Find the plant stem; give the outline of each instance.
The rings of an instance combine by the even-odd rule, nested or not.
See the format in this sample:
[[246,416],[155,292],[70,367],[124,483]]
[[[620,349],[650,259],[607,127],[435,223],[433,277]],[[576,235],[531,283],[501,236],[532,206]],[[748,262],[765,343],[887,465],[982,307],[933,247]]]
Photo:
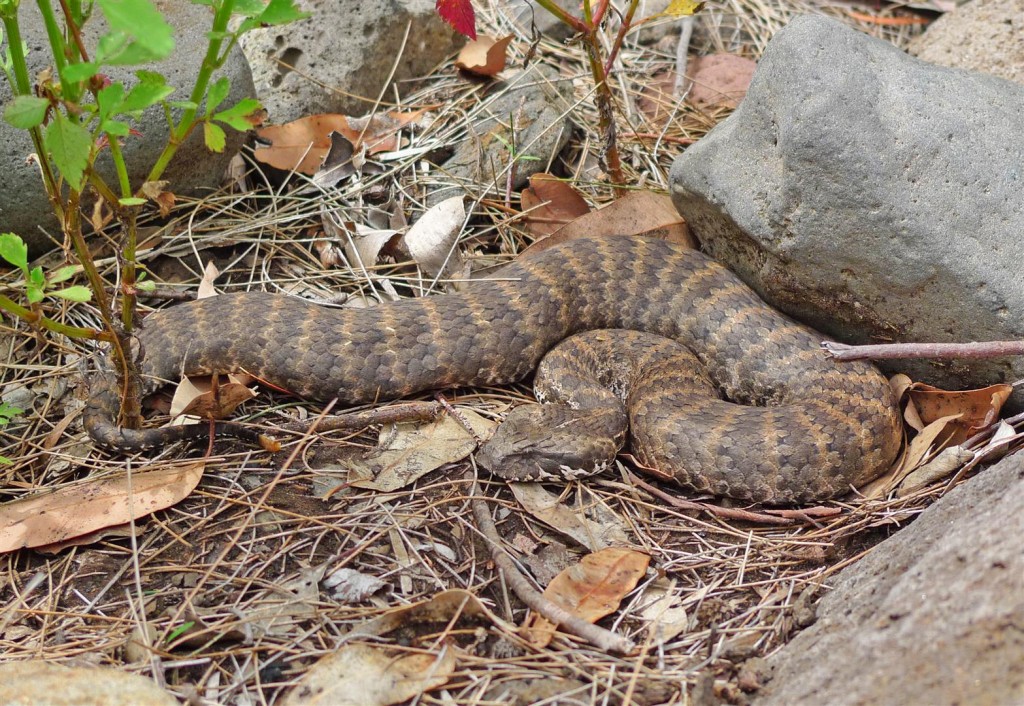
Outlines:
[[591,28],[585,23],[579,19],[569,14],[551,0],[536,0],[538,4],[564,24],[570,27],[577,33],[587,33]]
[[38,312],[25,308],[0,293],[0,309],[20,318],[30,324],[38,325],[50,331],[73,338],[106,341],[112,340],[112,336],[109,332],[95,329],[72,326],[55,321]]
[[196,117],[199,105],[205,96],[212,75],[220,66],[220,51],[234,4],[234,0],[222,0],[215,13],[209,44],[193,89],[190,99],[197,107],[186,109],[176,127],[172,130],[167,144],[148,175],[145,181],[155,181],[160,178],[178,149],[197,124]]
[[[32,90],[16,11],[13,15],[4,14],[2,18],[13,67],[15,82],[11,91],[16,95],[31,95]],[[37,126],[29,130],[35,152],[39,157],[38,163],[42,173],[44,187],[53,210],[59,221],[63,221],[64,211],[60,196],[60,188],[45,149],[41,127]]]
[[[62,31],[59,26],[54,12],[49,0],[37,0],[37,5],[41,13],[58,76],[62,79],[64,70],[67,65],[67,48]],[[70,82],[66,83],[62,81],[61,89],[64,99],[77,104],[80,98],[79,84]]]
[[633,20],[640,0],[631,0],[625,15],[620,24],[619,30],[609,52],[608,58],[605,63],[605,73],[606,75],[611,73],[616,58],[624,42],[625,37],[628,32],[633,26]]
[[86,63],[90,60],[81,35],[78,20],[74,15],[66,0],[59,0],[64,15],[66,20],[66,24],[73,40],[79,58]]

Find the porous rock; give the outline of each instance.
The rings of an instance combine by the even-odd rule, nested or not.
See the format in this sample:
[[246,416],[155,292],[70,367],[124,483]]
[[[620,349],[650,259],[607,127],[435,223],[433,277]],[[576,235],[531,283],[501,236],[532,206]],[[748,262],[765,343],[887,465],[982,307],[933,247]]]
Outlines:
[[353,116],[361,116],[372,112],[379,97],[387,104],[394,101],[396,95],[388,86],[428,75],[434,67],[459,48],[466,41],[436,14],[434,0],[387,0],[368,2],[361,0],[305,0],[300,4],[312,16],[287,26],[258,29],[243,36],[241,44],[250,62],[258,94],[273,123],[282,123],[317,113],[340,113]]
[[[1024,201],[1019,197],[1024,183],[1024,87],[991,76],[928,64],[830,19],[806,15],[793,21],[770,41],[741,107],[675,161],[670,178],[675,204],[708,251],[736,271],[774,306],[847,342],[1024,339],[1024,238]],[[885,367],[943,387],[955,388],[1024,379],[1024,357],[963,362],[898,361]]]
[[774,668],[774,679],[759,693],[754,705],[829,704],[833,706],[866,706],[876,704],[913,704],[995,706],[1024,703],[1024,554],[1021,543],[1024,531],[1024,453],[1016,453],[950,492],[906,527],[877,546],[871,553],[830,580],[832,588],[818,604],[818,620],[768,660]]
[[[39,227],[45,228],[59,243],[61,238],[57,221],[52,215],[37,166],[26,159],[35,151],[27,131],[16,129],[0,119],[0,232],[12,231],[26,239],[33,256],[53,247],[53,243]],[[208,6],[174,0],[157,0],[155,5],[173,28],[176,48],[169,58],[143,67],[103,66],[102,71],[115,80],[123,80],[128,88],[137,81],[134,72],[140,68],[160,72],[176,90],[170,100],[186,100],[193,86],[206,50],[212,16]],[[226,149],[220,153],[211,153],[204,145],[202,129],[196,130],[180,148],[162,178],[170,182],[168,188],[175,193],[195,195],[216,188],[222,179],[228,164],[242,144],[245,134],[228,128]],[[168,130],[162,107],[158,105],[148,109],[134,126],[137,132],[124,139],[123,150],[133,186],[139,186],[165,146]],[[28,50],[27,58],[30,76],[35,76],[51,64],[49,46],[36,2],[22,2],[19,9],[20,28]],[[236,46],[215,78],[228,76],[232,90],[222,106],[226,108],[242,99],[256,96],[245,56]],[[93,51],[99,36],[106,32],[106,24],[98,7],[82,32],[86,46]],[[116,175],[108,151],[103,151],[97,161],[98,169],[108,184],[116,186]],[[0,79],[0,104],[6,104],[12,96],[7,80]]]
[[932,23],[924,33],[913,40],[909,48],[910,53],[926,61],[947,66],[981,71],[1024,84],[1024,4],[1019,0],[974,0],[958,6]]

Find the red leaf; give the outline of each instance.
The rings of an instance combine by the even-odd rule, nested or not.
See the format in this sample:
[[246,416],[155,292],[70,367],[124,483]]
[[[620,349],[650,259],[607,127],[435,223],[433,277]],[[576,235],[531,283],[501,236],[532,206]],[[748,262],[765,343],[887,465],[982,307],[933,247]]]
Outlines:
[[439,16],[452,26],[456,31],[474,40],[476,39],[475,20],[475,14],[470,0],[436,0],[435,8]]

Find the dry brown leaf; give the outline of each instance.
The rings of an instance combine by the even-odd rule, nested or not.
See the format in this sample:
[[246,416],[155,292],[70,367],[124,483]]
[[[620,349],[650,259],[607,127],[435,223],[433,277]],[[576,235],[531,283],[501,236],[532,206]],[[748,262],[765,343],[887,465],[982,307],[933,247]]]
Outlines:
[[344,252],[347,260],[354,267],[372,268],[377,262],[381,252],[392,248],[397,240],[398,231],[389,229],[381,230],[371,229],[361,224],[354,224],[355,234],[345,238]]
[[640,601],[639,612],[642,618],[647,622],[652,645],[661,645],[672,640],[687,629],[690,621],[686,609],[682,606],[680,597],[675,590],[676,582],[662,578],[647,587]]
[[255,156],[258,161],[284,171],[295,170],[308,175],[315,175],[331,147],[331,133],[338,132],[352,143],[354,151],[358,152],[365,148],[367,154],[396,150],[400,145],[400,138],[395,134],[402,128],[419,119],[427,110],[404,112],[395,111],[356,118],[338,114],[318,114],[299,119],[282,125],[269,126],[256,131],[260,138],[270,142],[271,146],[260,146],[255,149]]
[[404,245],[418,265],[431,277],[437,276],[443,272],[458,273],[463,269],[464,261],[456,245],[459,236],[465,223],[466,217],[463,196],[456,196],[445,200],[429,208],[409,230],[403,238]]
[[[627,549],[609,548],[583,557],[580,562],[560,573],[549,585],[544,592],[544,597],[580,618],[593,623],[617,610],[622,598],[631,591],[645,574],[650,558],[647,554]],[[538,614],[531,613],[522,630],[532,645],[539,649],[550,643],[557,626]]]
[[585,512],[566,506],[559,496],[546,491],[541,484],[530,482],[513,482],[508,485],[522,507],[534,517],[559,532],[571,538],[591,551],[598,551],[614,545],[628,544],[628,527],[617,514],[602,504],[596,503],[588,504]]
[[[351,486],[388,492],[404,487],[438,467],[463,459],[476,448],[477,440],[456,420],[447,415],[438,420],[426,423],[416,422],[387,425],[381,429],[379,447],[365,458],[351,460],[346,463],[351,475]],[[467,408],[458,408],[461,415],[473,429],[478,438],[488,438],[496,424]]]
[[[223,419],[231,415],[238,406],[247,401],[256,397],[256,393],[244,384],[230,382],[214,386],[211,381],[208,385],[209,389],[192,398],[182,410],[180,415],[193,416],[205,420]],[[191,386],[198,388],[196,384],[192,381]]]
[[141,190],[144,196],[158,205],[161,216],[165,217],[169,215],[171,209],[176,204],[176,198],[174,194],[166,189],[169,182],[165,180],[151,181],[143,183]]
[[960,446],[951,446],[944,449],[931,460],[908,473],[898,484],[896,497],[905,497],[919,489],[951,475],[965,464],[974,459],[975,453]]
[[690,234],[686,224],[675,208],[669,196],[648,191],[638,191],[630,193],[598,210],[584,215],[559,229],[550,236],[533,244],[524,251],[522,256],[536,253],[553,246],[575,238],[591,236],[630,236],[641,235],[661,238],[685,247],[696,248],[696,242]]
[[204,268],[204,272],[197,289],[197,299],[207,298],[218,295],[214,285],[216,279],[220,273],[213,261],[209,261]]
[[979,389],[963,391],[947,391],[921,383],[914,383],[909,389],[908,394],[920,420],[927,424],[938,419],[953,416],[957,416],[950,439],[947,443],[954,444],[961,443],[982,429],[992,424],[998,419],[1001,408],[1013,390],[1012,385],[999,384]]
[[507,49],[514,35],[509,35],[499,39],[484,35],[480,35],[476,40],[468,42],[461,50],[454,64],[459,69],[478,76],[487,77],[493,77],[505,68]]
[[134,706],[176,706],[181,703],[175,696],[163,690],[150,678],[137,674],[132,674],[118,668],[94,665],[70,667],[54,663],[52,659],[41,660],[13,661],[0,665],[0,703],[11,706],[18,704],[34,704],[41,706],[60,704],[73,704],[100,706],[115,704],[130,704]]
[[407,700],[447,682],[456,667],[456,649],[446,643],[436,650],[437,635],[447,630],[472,628],[481,621],[497,624],[503,622],[491,613],[473,594],[459,588],[440,593],[426,601],[393,610],[353,628],[348,634],[349,639],[365,636],[371,638],[383,636],[398,629],[403,630],[403,639],[416,643],[420,634],[429,640],[428,647],[412,652],[379,645],[348,644],[314,664],[283,702],[285,706],[382,706]]
[[169,412],[172,417],[170,425],[184,425],[197,423],[202,420],[221,419],[229,417],[239,405],[255,397],[256,393],[248,387],[253,381],[253,377],[243,374],[230,374],[226,376],[227,381],[214,387],[212,376],[196,376],[183,378],[175,389]]
[[546,173],[536,173],[529,178],[530,186],[521,192],[521,206],[525,215],[524,222],[527,230],[538,239],[547,237],[563,226],[590,212],[590,207],[581,195],[569,183]]
[[688,68],[688,73],[693,83],[687,98],[696,105],[736,108],[746,94],[757,64],[753,60],[733,54],[715,54],[694,58]]
[[0,553],[27,547],[35,547],[59,542],[107,527],[119,525],[171,506],[188,496],[200,481],[206,463],[201,461],[159,469],[81,482],[52,492],[42,493],[0,505]]
[[438,653],[389,648],[381,645],[347,644],[314,664],[283,701],[283,706],[385,706],[405,701],[445,684],[454,672],[456,663],[455,650],[449,645],[444,645]]

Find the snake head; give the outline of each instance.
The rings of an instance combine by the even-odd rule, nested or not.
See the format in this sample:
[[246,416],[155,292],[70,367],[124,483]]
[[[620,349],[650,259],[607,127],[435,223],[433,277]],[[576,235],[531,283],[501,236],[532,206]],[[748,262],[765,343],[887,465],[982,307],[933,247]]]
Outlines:
[[503,479],[520,481],[580,478],[596,474],[609,467],[625,438],[627,422],[624,409],[577,410],[563,405],[525,405],[512,410],[491,438],[481,446],[476,457],[480,465]]

